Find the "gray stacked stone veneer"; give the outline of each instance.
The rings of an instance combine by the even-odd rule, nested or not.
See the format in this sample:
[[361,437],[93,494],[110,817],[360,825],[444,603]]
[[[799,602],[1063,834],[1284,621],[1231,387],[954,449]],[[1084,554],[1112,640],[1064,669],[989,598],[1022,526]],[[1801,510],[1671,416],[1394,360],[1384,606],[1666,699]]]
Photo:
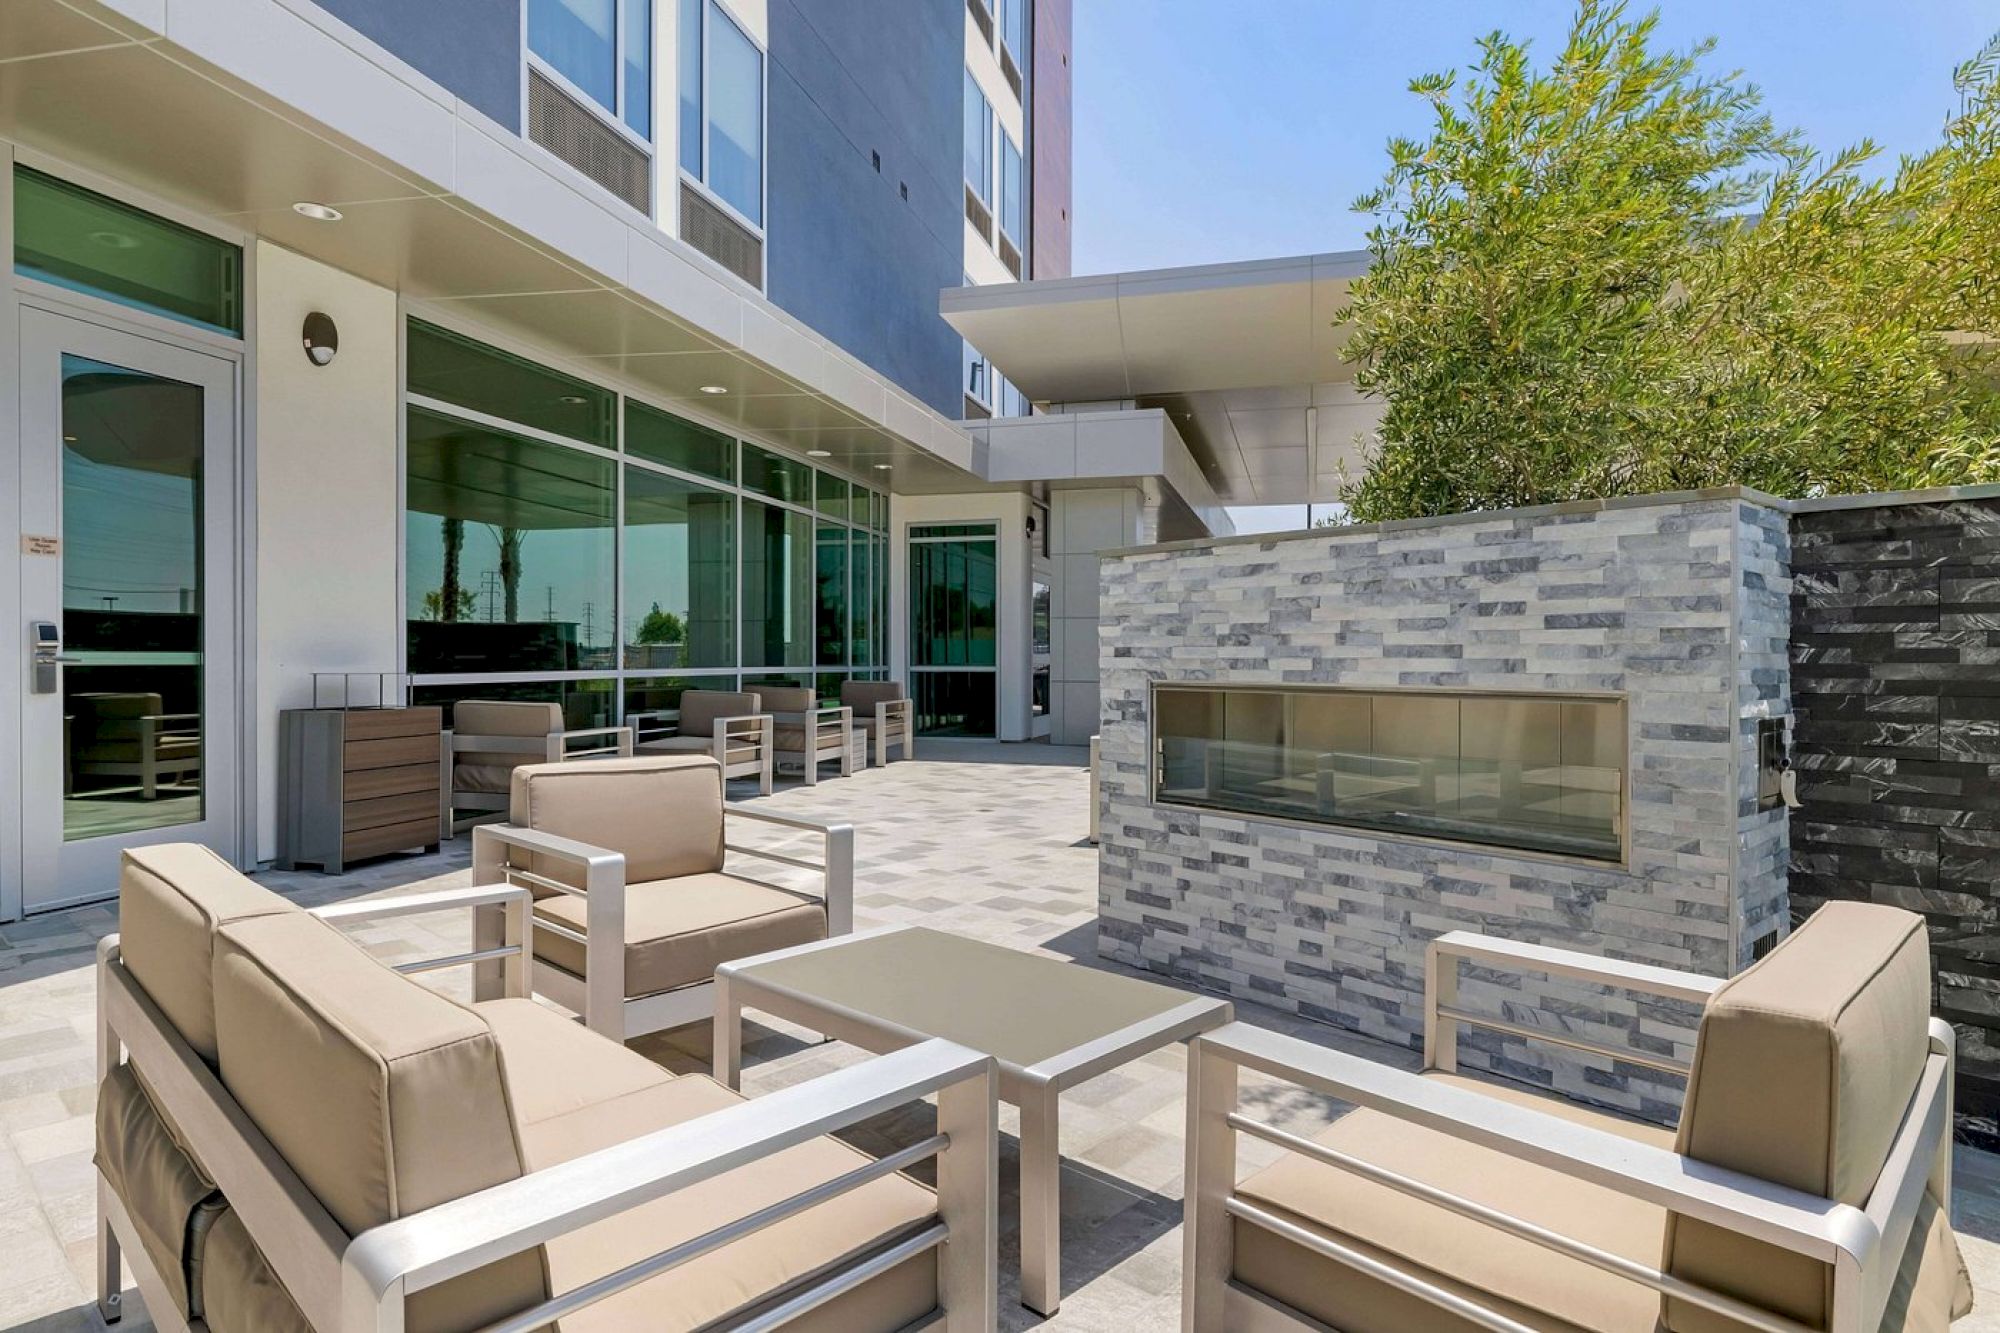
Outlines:
[[[1421,1044],[1425,942],[1460,927],[1721,976],[1785,928],[1786,818],[1756,809],[1755,720],[1787,711],[1789,557],[1784,514],[1734,490],[1140,549],[1104,559],[1100,629],[1103,701],[1099,951],[1106,956],[1400,1043]],[[1627,866],[1603,866],[1155,805],[1149,786],[1150,691],[1156,684],[1211,681],[1623,693],[1628,707],[1630,842]],[[1520,1022],[1553,1025],[1641,1052],[1690,1054],[1695,1015],[1683,1007],[1542,979],[1469,978],[1463,1000]],[[1478,1035],[1461,1040],[1461,1061],[1644,1113],[1663,1114],[1678,1104],[1678,1082],[1635,1065]]]
[[1793,522],[1795,562],[1793,677],[1798,714],[1795,745],[1804,808],[1792,817],[1792,907],[1800,914],[1834,898],[1886,902],[1924,913],[1930,923],[1937,980],[1936,1010],[1958,1027],[1959,1110],[1987,1117],[2000,1114],[2000,489],[1986,488],[1943,496],[1877,497],[1798,505]]

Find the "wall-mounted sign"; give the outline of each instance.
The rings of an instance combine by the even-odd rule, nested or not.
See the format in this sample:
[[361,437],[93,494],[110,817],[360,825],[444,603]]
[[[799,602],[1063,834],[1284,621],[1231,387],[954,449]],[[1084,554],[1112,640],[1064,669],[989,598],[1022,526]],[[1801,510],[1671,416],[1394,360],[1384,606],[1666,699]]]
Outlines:
[[21,549],[24,554],[32,556],[56,557],[61,555],[61,539],[55,536],[36,534],[23,534],[21,540]]

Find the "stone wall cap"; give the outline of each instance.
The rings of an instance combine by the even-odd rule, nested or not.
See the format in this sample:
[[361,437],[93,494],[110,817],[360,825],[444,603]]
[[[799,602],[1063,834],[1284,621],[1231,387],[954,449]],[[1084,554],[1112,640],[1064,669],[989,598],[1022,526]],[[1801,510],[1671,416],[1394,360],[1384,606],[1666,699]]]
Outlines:
[[[1109,559],[1313,538],[1336,538],[1409,532],[1471,524],[1574,515],[1659,506],[1677,506],[1734,499],[1781,512],[1791,512],[1792,503],[1745,486],[1727,486],[1712,488],[1566,502],[1517,508],[1473,511],[1436,517],[1397,520],[1368,524],[1334,525],[1284,531],[1200,538],[1100,551],[1100,559]],[[1989,489],[2000,495],[2000,485]]]

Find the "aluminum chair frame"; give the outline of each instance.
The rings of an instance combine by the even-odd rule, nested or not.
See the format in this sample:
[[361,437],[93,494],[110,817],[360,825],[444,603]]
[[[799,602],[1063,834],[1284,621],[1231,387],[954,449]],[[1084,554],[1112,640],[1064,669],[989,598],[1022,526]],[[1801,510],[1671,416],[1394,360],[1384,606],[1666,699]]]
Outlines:
[[[725,779],[736,777],[757,777],[761,795],[770,795],[773,790],[775,762],[774,739],[775,724],[772,714],[759,713],[717,718],[713,727],[711,753],[721,767]],[[646,742],[642,718],[674,723],[673,735],[682,735],[677,710],[657,710],[627,715],[627,721],[633,726],[635,747],[643,752]]]
[[[638,1035],[711,1019],[716,1009],[716,983],[711,979],[651,995],[628,997],[625,993],[626,956],[624,934],[626,877],[624,853],[515,824],[484,824],[474,829],[473,867],[475,883],[510,883],[584,898],[587,924],[580,934],[553,922],[533,918],[533,928],[580,943],[586,952],[583,978],[538,958],[532,968],[533,989],[578,1014],[595,1031],[622,1042]],[[853,932],[853,828],[727,801],[724,805],[724,845],[726,852],[820,874],[829,939]],[[729,839],[730,819],[819,834],[823,858],[818,862]],[[474,938],[480,947],[492,947],[505,937],[500,915],[490,908],[477,915]],[[580,871],[581,887],[536,872],[527,862],[539,855]],[[476,989],[482,999],[498,992],[500,978],[490,965],[476,973]],[[796,889],[730,871],[735,877],[796,893]]]
[[[516,1314],[486,1332],[533,1329],[885,1174],[931,1157],[936,1163],[937,1212],[931,1221],[889,1247],[803,1279],[735,1327],[770,1329],[928,1248],[937,1250],[939,1308],[923,1326],[953,1333],[987,1333],[997,1320],[998,1074],[993,1059],[940,1040],[916,1046],[576,1158],[348,1237],[124,967],[117,934],[97,948],[97,1058],[100,1080],[128,1052],[147,1072],[148,1089],[235,1210],[291,1297],[314,1327],[341,1333],[402,1333],[410,1297],[483,1265],[919,1099],[935,1097],[937,1132],[930,1138]],[[462,954],[399,964],[405,974],[466,965],[500,970],[509,996],[529,995],[531,895],[526,888],[499,884],[318,908],[323,920],[351,923],[459,907],[499,915],[505,933],[499,944]],[[108,1324],[122,1315],[122,1275],[129,1266],[153,1322],[168,1333],[203,1333],[204,1323],[180,1318],[121,1201],[100,1172],[98,1179],[97,1309]]]
[[854,770],[850,734],[852,730],[852,707],[837,705],[823,705],[807,711],[776,711],[769,714],[777,725],[797,725],[804,734],[804,749],[781,746],[773,752],[776,757],[798,756],[803,764],[802,780],[809,786],[818,783],[818,764],[830,759],[839,759],[841,776],[851,776]]
[[[1734,1298],[1265,1124],[1238,1111],[1238,1073],[1246,1069],[1472,1143],[1833,1265],[1833,1302],[1827,1333],[1861,1333],[1879,1326],[1926,1186],[1948,1213],[1955,1037],[1948,1023],[1931,1019],[1925,1067],[1883,1170],[1863,1207],[1842,1204],[1529,1109],[1237,1022],[1190,1042],[1182,1327],[1189,1332],[1225,1327],[1247,1333],[1299,1330],[1330,1333],[1319,1321],[1233,1280],[1233,1220],[1254,1224],[1496,1333],[1532,1333],[1510,1317],[1290,1222],[1236,1193],[1236,1137],[1245,1134],[1310,1157],[1768,1333],[1822,1333]],[[1700,1003],[1724,983],[1715,978],[1458,931],[1433,940],[1426,958],[1425,1067],[1454,1071],[1458,1030],[1472,1026],[1686,1073],[1689,1063],[1518,1025],[1458,1005],[1459,966],[1559,977]]]
[[889,751],[892,746],[901,748],[901,759],[908,760],[914,757],[914,700],[904,699],[877,702],[873,709],[874,728],[863,730],[869,738],[873,752],[873,764],[885,767],[889,762]]

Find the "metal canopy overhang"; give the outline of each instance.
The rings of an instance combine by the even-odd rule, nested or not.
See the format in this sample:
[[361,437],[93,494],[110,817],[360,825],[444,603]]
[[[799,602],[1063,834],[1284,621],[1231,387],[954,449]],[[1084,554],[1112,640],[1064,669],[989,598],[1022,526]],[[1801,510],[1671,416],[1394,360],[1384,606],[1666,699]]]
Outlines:
[[1230,504],[1288,503],[1330,499],[1380,412],[1353,387],[1353,367],[1340,358],[1348,331],[1337,323],[1351,279],[1367,270],[1370,255],[1363,251],[952,289],[941,294],[941,314],[1012,382],[1036,402],[1070,405],[1124,402],[1167,410],[1218,497]]
[[[971,436],[578,176],[304,0],[7,0],[0,8],[0,137],[392,289],[448,317],[455,312],[564,358],[572,372],[620,382],[642,394],[801,449],[828,449],[832,462],[899,490],[963,489],[977,457]],[[311,221],[291,209],[301,199],[333,205],[345,215],[337,224]]]

